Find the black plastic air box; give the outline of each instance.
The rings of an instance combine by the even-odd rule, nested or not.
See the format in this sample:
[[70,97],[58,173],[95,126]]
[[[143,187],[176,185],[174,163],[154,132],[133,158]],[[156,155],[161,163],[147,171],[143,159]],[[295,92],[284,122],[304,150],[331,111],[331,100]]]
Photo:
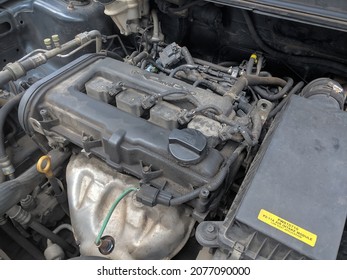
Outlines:
[[329,108],[322,101],[312,100],[297,96],[293,96],[284,112],[274,123],[273,133],[268,136],[253,168],[251,175],[246,180],[247,190],[236,214],[236,220],[276,240],[301,254],[314,259],[335,259],[337,254],[347,214],[347,113],[343,111]]
[[[220,248],[219,252],[224,254],[224,258],[239,259],[336,259],[347,214],[347,113],[339,109],[335,100],[330,97],[309,99],[298,96],[292,96],[283,112],[277,116],[273,124],[249,170],[228,214],[223,222],[205,221],[198,226],[196,236],[200,244],[209,247]],[[223,257],[215,255],[215,259]]]

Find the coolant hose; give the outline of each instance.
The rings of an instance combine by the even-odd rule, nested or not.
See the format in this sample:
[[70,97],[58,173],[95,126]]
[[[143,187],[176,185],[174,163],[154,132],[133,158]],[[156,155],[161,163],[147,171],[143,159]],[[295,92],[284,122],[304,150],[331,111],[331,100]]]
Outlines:
[[259,75],[261,71],[263,64],[264,58],[261,54],[258,58],[258,60],[256,70],[256,75]]
[[193,65],[195,64],[194,60],[192,56],[187,48],[188,47],[182,47],[181,50],[181,52],[183,56],[187,63],[187,64],[191,64]]
[[[182,47],[181,49],[181,53],[186,61],[188,63],[186,64],[195,65],[194,59],[193,58],[187,47]],[[197,70],[194,69],[192,72],[197,79],[202,79],[201,75],[200,74]]]
[[106,56],[112,58],[116,60],[121,61],[123,62],[124,60],[118,53],[110,51],[105,51]]
[[0,110],[0,159],[5,157],[7,156],[6,153],[4,139],[5,141],[4,132],[4,126],[7,116],[19,103],[23,95],[23,93],[17,95],[8,101],[6,103]]
[[[54,234],[58,234],[60,231],[64,229],[69,231],[73,233],[73,229],[71,225],[69,224],[62,224],[60,225],[52,231]],[[47,240],[47,247],[51,246],[52,244],[52,240],[48,239]]]
[[287,94],[290,89],[293,85],[294,82],[293,79],[289,78],[287,78],[287,84],[276,94],[272,95],[267,92],[258,86],[254,86],[254,89],[261,97],[270,101],[275,101],[280,99],[286,94]]
[[160,41],[159,30],[159,22],[158,18],[157,11],[153,9],[151,12],[151,14],[153,22],[153,29],[152,42],[156,42]]
[[[33,166],[16,178],[12,180],[4,182],[0,184],[0,215],[5,214],[10,208],[16,204],[22,199],[32,192],[36,186],[44,180],[45,175],[38,172],[35,165]],[[61,152],[54,150],[49,153],[53,165],[53,169],[61,166],[64,162],[71,154],[67,152]]]
[[251,57],[248,62],[247,65],[246,69],[246,73],[247,75],[251,75],[253,70],[253,67],[255,63],[255,58],[253,57]]
[[180,71],[184,71],[197,69],[198,67],[197,65],[187,64],[183,64],[185,65],[181,65],[174,69],[170,72],[169,77],[174,77],[176,73],[178,73]]
[[144,51],[140,53],[133,58],[131,62],[132,62],[133,65],[137,65],[140,62],[148,57],[150,55],[145,51]]
[[203,79],[204,80],[198,80],[195,82],[194,82],[193,86],[196,87],[200,85],[203,85],[210,89],[218,94],[224,96],[222,95],[226,94],[226,91],[223,87],[216,83]]
[[0,71],[0,86],[2,86],[8,83],[8,82],[12,80],[12,76],[10,71],[8,69],[4,69],[6,70]]
[[58,244],[60,247],[69,252],[72,253],[76,251],[75,247],[74,247],[68,243],[63,239],[59,236],[41,224],[34,220],[33,220],[28,224],[30,228],[31,228],[43,236],[50,240],[54,243]]
[[285,99],[281,99],[283,100],[269,113],[268,118],[269,119],[273,118],[284,106],[287,102],[291,95],[292,96],[294,94],[298,94],[303,87],[304,86],[304,82],[301,81],[293,87],[291,91],[290,91]]
[[239,95],[247,86],[264,85],[274,85],[278,86],[285,87],[287,83],[285,80],[275,77],[264,77],[253,75],[242,75],[242,76],[238,78],[238,79],[234,85],[226,94],[227,96],[231,96],[233,98]]

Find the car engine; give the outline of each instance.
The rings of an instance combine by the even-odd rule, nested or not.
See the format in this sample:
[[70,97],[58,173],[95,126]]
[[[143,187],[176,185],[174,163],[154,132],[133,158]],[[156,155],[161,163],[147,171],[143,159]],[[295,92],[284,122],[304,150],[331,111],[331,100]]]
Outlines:
[[220,260],[249,259],[347,259],[347,254],[347,172],[347,123],[346,102],[347,80],[347,7],[339,1],[332,1],[331,6],[304,1],[164,0],[50,0],[27,0],[23,1],[0,1],[0,52],[2,68],[0,75],[0,259],[115,259],[119,260],[210,259]]

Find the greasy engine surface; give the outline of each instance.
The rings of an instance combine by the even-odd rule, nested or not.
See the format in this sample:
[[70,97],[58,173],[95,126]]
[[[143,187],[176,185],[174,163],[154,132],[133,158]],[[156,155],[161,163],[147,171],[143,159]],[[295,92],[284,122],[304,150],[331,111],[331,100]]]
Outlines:
[[[86,57],[67,66],[67,70],[60,73],[55,73],[47,78],[48,82],[42,80],[30,89],[25,95],[19,109],[23,126],[27,128],[30,135],[36,132],[44,135],[49,132],[51,141],[50,145],[66,146],[69,141],[81,147],[88,153],[97,155],[118,171],[122,171],[142,179],[142,184],[150,184],[162,191],[162,196],[168,191],[174,194],[183,194],[194,188],[207,183],[215,176],[223,161],[223,152],[208,146],[207,139],[202,133],[195,130],[178,130],[167,126],[173,121],[178,129],[177,114],[181,108],[164,101],[160,101],[147,111],[150,116],[148,120],[136,114],[130,114],[132,109],[136,112],[145,111],[140,104],[143,100],[156,94],[170,97],[174,100],[185,98],[194,98],[200,107],[206,105],[212,98],[210,93],[201,89],[196,89],[187,84],[163,77],[147,73],[136,68],[106,57]],[[160,106],[167,106],[175,111],[166,125],[167,110],[162,114],[156,114],[155,109]],[[224,112],[231,112],[231,105],[223,102],[223,98],[215,95],[214,104],[218,104]],[[152,206],[156,204],[157,197],[150,198],[150,193],[144,193],[143,202]],[[167,198],[162,197],[162,204],[170,205],[170,194]],[[102,100],[102,95],[110,96],[110,102],[113,106]],[[132,98],[131,106],[125,107],[128,98]],[[181,107],[191,105],[183,99]],[[119,109],[117,104],[122,104],[123,108]],[[162,127],[157,124],[156,119],[160,119],[159,123]],[[40,91],[43,85],[46,90]],[[44,118],[41,110],[45,110]],[[142,195],[141,190],[138,195]]]
[[148,0],[98,1],[27,0],[23,1],[1,1],[0,26],[0,53],[3,69],[0,73],[0,185],[0,258],[69,259],[78,256],[86,257],[95,256],[111,259],[325,259],[346,258],[346,149],[346,118],[347,53],[345,48],[347,36],[341,14],[335,18],[335,25],[323,11],[320,20],[310,14],[313,10],[305,4],[285,14],[257,3],[260,14],[252,11],[253,7],[219,1],[215,4],[204,1]]

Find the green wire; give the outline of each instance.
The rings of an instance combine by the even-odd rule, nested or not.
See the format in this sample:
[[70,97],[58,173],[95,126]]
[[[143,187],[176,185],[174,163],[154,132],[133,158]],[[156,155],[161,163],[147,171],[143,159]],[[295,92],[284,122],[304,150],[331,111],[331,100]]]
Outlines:
[[101,228],[97,237],[95,240],[95,244],[98,246],[100,245],[100,241],[102,236],[111,217],[111,216],[119,202],[131,192],[139,190],[138,188],[127,188],[129,189],[125,189],[117,198],[112,205],[105,218],[102,224]]

